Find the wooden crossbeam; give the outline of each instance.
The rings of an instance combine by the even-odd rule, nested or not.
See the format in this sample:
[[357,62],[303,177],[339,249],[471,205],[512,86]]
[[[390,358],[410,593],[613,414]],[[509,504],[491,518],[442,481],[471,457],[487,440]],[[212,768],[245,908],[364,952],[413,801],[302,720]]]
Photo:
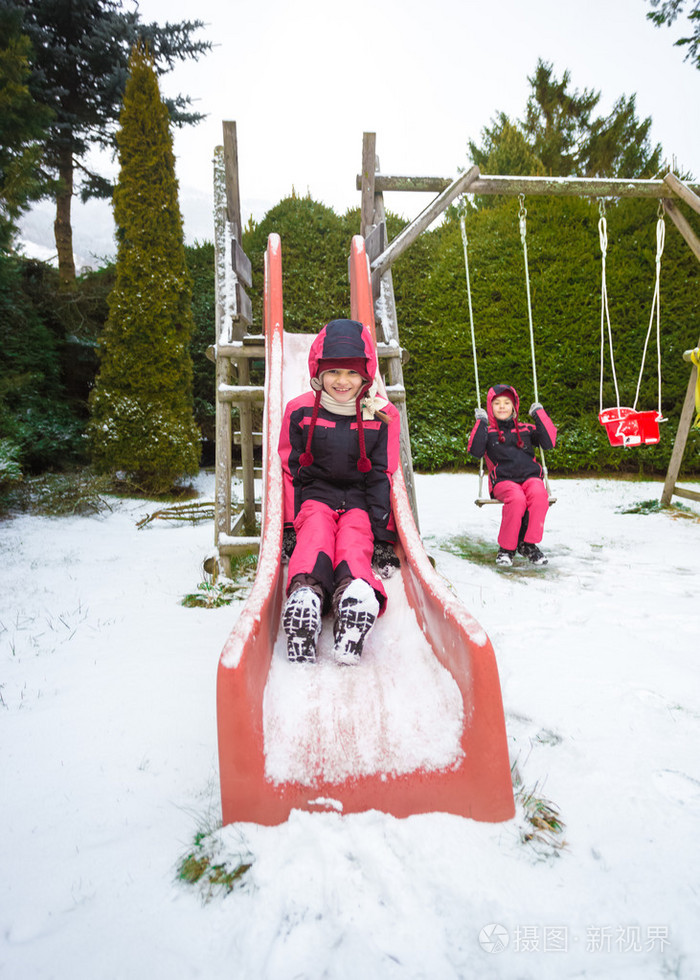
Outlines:
[[[623,197],[659,199],[671,199],[674,195],[674,189],[665,180],[613,178],[596,178],[574,177],[567,178],[480,174],[470,187],[468,193],[480,195],[500,195],[553,196]],[[374,176],[374,192],[403,191],[441,192],[451,184],[450,178],[434,177],[417,177],[386,175],[377,172]],[[700,185],[686,187],[694,195],[700,194]],[[356,179],[357,190],[361,189],[362,178],[359,174]]]

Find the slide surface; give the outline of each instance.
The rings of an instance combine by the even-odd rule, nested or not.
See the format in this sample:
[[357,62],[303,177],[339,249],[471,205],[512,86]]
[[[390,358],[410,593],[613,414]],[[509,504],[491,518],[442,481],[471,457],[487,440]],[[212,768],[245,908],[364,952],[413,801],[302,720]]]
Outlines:
[[[307,355],[314,335],[286,334],[283,327],[281,244],[278,235],[270,235],[266,254],[264,327],[266,350],[262,533],[258,571],[251,593],[222,651],[217,675],[217,712],[223,822],[249,821],[270,825],[285,821],[292,808],[347,813],[375,809],[402,817],[416,813],[442,811],[487,821],[508,820],[515,814],[499,679],[493,650],[486,634],[434,572],[415,526],[401,470],[393,480],[393,508],[399,534],[401,569],[387,582],[388,608],[368,636],[359,667],[339,667],[331,661],[332,621],[324,621],[316,665],[289,664],[280,622],[287,572],[280,562],[283,516],[282,469],[276,447],[285,403],[308,386]],[[374,331],[373,303],[363,238],[353,238],[350,261],[351,315]]]

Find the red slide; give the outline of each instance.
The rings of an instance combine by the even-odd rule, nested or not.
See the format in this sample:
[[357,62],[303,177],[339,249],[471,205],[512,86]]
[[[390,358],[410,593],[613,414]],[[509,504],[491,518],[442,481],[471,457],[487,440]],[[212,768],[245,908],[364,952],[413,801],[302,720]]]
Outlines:
[[[282,469],[277,447],[285,403],[308,386],[307,354],[313,335],[284,334],[280,236],[270,234],[265,259],[264,333],[266,346],[262,534],[257,576],[250,594],[221,653],[217,679],[218,738],[223,822],[248,821],[268,825],[284,822],[292,809],[356,812],[375,809],[398,816],[440,811],[492,822],[511,819],[515,812],[499,679],[493,649],[486,634],[433,570],[417,531],[400,468],[393,479],[393,508],[399,535],[400,572],[387,581],[388,608],[369,635],[359,667],[337,667],[325,651],[331,627],[323,625],[317,665],[289,664],[280,621],[287,570],[280,562],[283,516]],[[369,269],[362,236],[353,237],[350,257],[351,315],[375,333]]]

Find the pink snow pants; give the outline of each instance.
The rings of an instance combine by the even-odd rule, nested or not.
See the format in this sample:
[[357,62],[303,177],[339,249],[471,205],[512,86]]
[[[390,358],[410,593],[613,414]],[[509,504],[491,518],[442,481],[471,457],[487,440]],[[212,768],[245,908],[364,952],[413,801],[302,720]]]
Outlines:
[[386,603],[386,592],[380,579],[375,575],[371,565],[374,546],[374,538],[368,513],[359,508],[339,512],[318,501],[308,499],[302,505],[294,521],[296,544],[289,561],[288,572],[288,582],[301,573],[316,576],[330,597],[341,579],[348,577],[365,580],[375,591],[382,612]]
[[510,481],[501,481],[496,484],[493,491],[494,497],[504,502],[498,540],[499,547],[512,551],[516,550],[521,523],[526,510],[529,512],[529,522],[524,538],[526,542],[537,544],[542,540],[545,519],[549,505],[548,492],[542,479],[533,477],[520,484]]

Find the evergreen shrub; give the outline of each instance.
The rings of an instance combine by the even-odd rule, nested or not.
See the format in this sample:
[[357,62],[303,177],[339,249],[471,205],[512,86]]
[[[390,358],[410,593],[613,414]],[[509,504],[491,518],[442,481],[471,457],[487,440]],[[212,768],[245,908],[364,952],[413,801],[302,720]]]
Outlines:
[[109,316],[102,338],[100,371],[90,401],[92,415],[89,430],[93,460],[98,471],[119,474],[142,491],[157,495],[167,492],[180,478],[197,473],[200,457],[199,434],[194,421],[190,343],[193,327],[192,286],[186,264],[168,111],[160,96],[152,61],[142,49],[133,50],[118,135],[121,169],[113,200],[118,246],[114,286],[108,298]]
[[[12,457],[24,472],[38,472],[46,468],[70,465],[84,458],[81,419],[66,393],[61,367],[62,355],[65,347],[60,330],[43,319],[35,305],[32,283],[48,269],[43,264],[2,254],[0,258],[0,439],[8,440],[14,448]],[[46,276],[56,286],[58,278]]]
[[215,441],[215,365],[207,356],[207,349],[215,342],[215,305],[216,301],[214,244],[208,242],[185,246],[185,257],[192,284],[192,305],[193,327],[190,345],[190,352],[193,368],[193,395],[194,415],[204,445],[210,445],[208,456],[212,454]]

